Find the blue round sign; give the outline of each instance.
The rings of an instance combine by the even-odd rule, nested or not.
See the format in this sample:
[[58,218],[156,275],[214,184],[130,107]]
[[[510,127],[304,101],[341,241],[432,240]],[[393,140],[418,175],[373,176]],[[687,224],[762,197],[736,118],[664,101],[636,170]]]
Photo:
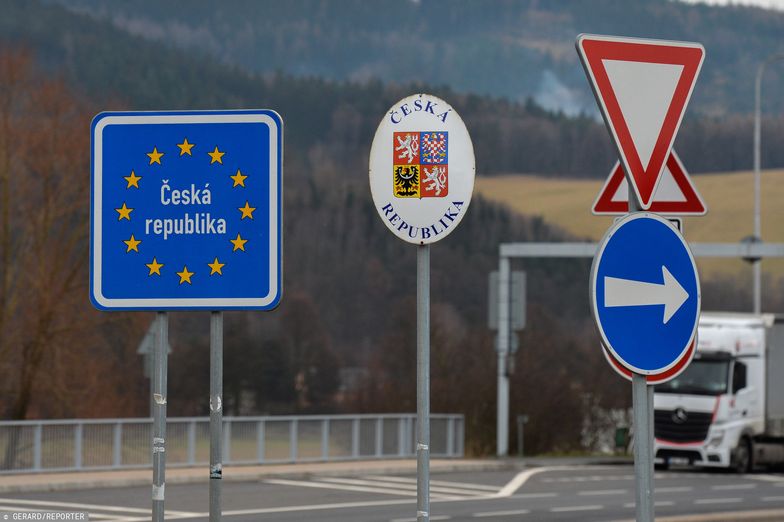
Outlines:
[[655,375],[668,371],[686,355],[696,335],[701,301],[699,279],[694,259],[683,237],[670,222],[655,214],[641,212],[630,214],[616,222],[608,231],[600,244],[592,265],[590,285],[592,310],[604,345],[619,363],[634,372],[645,375]]

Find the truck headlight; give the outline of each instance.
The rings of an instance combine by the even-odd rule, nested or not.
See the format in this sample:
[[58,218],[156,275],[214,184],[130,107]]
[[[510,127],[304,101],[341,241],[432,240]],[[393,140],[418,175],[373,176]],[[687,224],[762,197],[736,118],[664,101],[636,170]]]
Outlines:
[[715,430],[711,435],[706,446],[711,447],[718,447],[722,443],[724,436],[724,430]]

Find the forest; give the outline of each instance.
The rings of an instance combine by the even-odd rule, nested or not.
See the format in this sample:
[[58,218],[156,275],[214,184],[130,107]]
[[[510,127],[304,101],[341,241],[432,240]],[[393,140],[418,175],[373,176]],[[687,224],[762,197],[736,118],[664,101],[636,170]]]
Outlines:
[[[226,313],[225,409],[230,415],[343,412],[411,412],[415,406],[415,255],[413,249],[390,235],[373,208],[367,183],[367,158],[374,129],[388,107],[413,91],[429,91],[447,100],[461,113],[473,138],[479,176],[513,172],[572,177],[604,176],[614,160],[606,130],[594,118],[548,111],[531,99],[522,102],[459,92],[448,86],[336,80],[285,73],[260,74],[118,30],[112,23],[44,2],[11,2],[0,22],[0,246],[0,369],[4,419],[147,416],[148,390],[137,348],[153,316],[148,313],[99,313],[88,301],[89,181],[89,129],[91,117],[103,110],[186,109],[263,107],[277,110],[285,121],[284,292],[281,306],[272,313]],[[522,332],[511,383],[513,412],[530,415],[526,446],[536,453],[593,449],[589,434],[607,423],[607,411],[629,407],[630,387],[606,366],[588,312],[588,260],[531,260],[514,266],[528,273],[528,327]],[[487,274],[498,266],[498,242],[575,240],[536,216],[521,216],[476,197],[460,227],[432,251],[432,411],[467,415],[467,450],[474,455],[493,452],[496,359],[492,332],[487,327]],[[172,313],[169,415],[205,415],[208,411],[208,315],[204,313]],[[691,171],[732,170],[750,165],[750,120],[743,113],[719,117],[699,116],[685,122],[675,147]],[[750,300],[744,284],[729,278],[702,281],[705,309],[743,309]],[[784,149],[766,144],[764,164],[784,164]],[[784,138],[784,124],[779,117],[765,121],[765,136]],[[769,292],[765,309],[782,309],[781,292]],[[556,434],[546,428],[557,419],[567,423]],[[781,288],[781,281],[768,281],[767,286]]]
[[[582,112],[595,114],[595,105],[574,52],[574,39],[580,32],[702,42],[708,53],[692,105],[697,114],[719,116],[752,112],[753,77],[757,63],[769,55],[784,51],[781,35],[784,30],[784,12],[749,7],[737,2],[722,8],[670,0],[546,0],[485,0],[481,2],[455,2],[451,0],[340,0],[298,0],[281,3],[275,0],[225,0],[217,4],[208,0],[191,0],[186,10],[173,3],[150,0],[56,0],[68,9],[105,21],[126,32],[192,52],[203,52],[224,63],[259,73],[282,71],[301,77],[319,77],[340,81],[366,81],[372,79],[401,84],[418,81],[431,85],[449,85],[458,92],[505,98],[522,103],[529,97],[547,109],[575,116]],[[784,75],[770,74],[764,87],[768,93],[782,92]],[[782,114],[784,100],[775,96],[768,99],[770,109]]]

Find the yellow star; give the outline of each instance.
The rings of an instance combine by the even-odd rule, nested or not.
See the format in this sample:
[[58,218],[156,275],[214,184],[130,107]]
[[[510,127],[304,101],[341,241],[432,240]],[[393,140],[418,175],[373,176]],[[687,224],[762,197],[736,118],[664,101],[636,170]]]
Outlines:
[[161,158],[164,154],[157,151],[157,147],[154,147],[154,150],[150,153],[145,154],[150,158],[150,166],[154,163],[161,165]]
[[212,275],[216,273],[220,275],[222,275],[222,267],[225,266],[225,263],[221,263],[219,262],[217,256],[212,263],[207,264],[211,268],[211,272],[210,275]]
[[164,265],[165,264],[158,263],[156,258],[154,257],[151,263],[145,265],[149,268],[149,272],[148,276],[150,276],[154,274],[161,275],[160,270]]
[[180,149],[180,156],[187,154],[192,157],[191,149],[193,148],[194,144],[189,143],[186,137],[184,139],[183,143],[177,145]]
[[194,276],[194,272],[189,272],[186,265],[185,267],[184,265],[183,271],[175,273],[180,277],[179,285],[185,282],[189,283],[187,284],[192,284],[191,279],[190,279],[193,274]]
[[256,209],[256,207],[250,207],[248,202],[247,200],[244,207],[237,208],[239,209],[242,214],[241,216],[241,220],[246,218],[247,217],[251,219],[253,219],[253,213]]
[[136,240],[133,234],[132,234],[129,240],[123,240],[123,241],[127,246],[126,254],[133,250],[134,251],[139,252],[138,247],[138,245],[143,241],[139,240]]
[[235,251],[240,250],[245,251],[245,244],[248,240],[244,239],[243,240],[238,232],[236,239],[231,239],[230,241],[234,246],[233,251]]
[[127,181],[127,186],[126,188],[128,189],[132,187],[139,188],[138,181],[142,179],[142,177],[135,175],[135,171],[132,171],[130,175],[123,178]]
[[208,154],[211,158],[211,160],[210,164],[216,163],[222,164],[222,158],[225,153],[226,152],[220,152],[217,146],[216,146],[213,152],[208,152]]
[[124,219],[126,219],[130,221],[130,213],[134,210],[133,208],[129,208],[127,207],[125,202],[124,202],[121,208],[118,208],[114,209],[118,212],[119,216],[118,217],[118,221]]
[[238,169],[236,174],[234,176],[230,176],[230,177],[234,182],[233,187],[240,186],[245,187],[244,180],[248,177],[247,175],[243,175],[239,169]]

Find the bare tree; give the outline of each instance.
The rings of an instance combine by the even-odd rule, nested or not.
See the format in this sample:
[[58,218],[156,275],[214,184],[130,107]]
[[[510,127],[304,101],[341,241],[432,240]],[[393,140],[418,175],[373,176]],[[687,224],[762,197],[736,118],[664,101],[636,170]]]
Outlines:
[[0,372],[5,403],[2,413],[5,418],[22,419],[32,416],[94,415],[107,407],[113,407],[117,415],[118,395],[128,390],[105,383],[106,375],[114,375],[118,381],[128,380],[128,372],[120,372],[119,364],[137,364],[124,356],[132,349],[125,327],[135,331],[140,326],[136,319],[127,322],[128,315],[121,316],[97,313],[88,303],[89,173],[89,112],[86,102],[71,93],[61,80],[46,78],[36,72],[29,53],[5,50],[0,53]]

